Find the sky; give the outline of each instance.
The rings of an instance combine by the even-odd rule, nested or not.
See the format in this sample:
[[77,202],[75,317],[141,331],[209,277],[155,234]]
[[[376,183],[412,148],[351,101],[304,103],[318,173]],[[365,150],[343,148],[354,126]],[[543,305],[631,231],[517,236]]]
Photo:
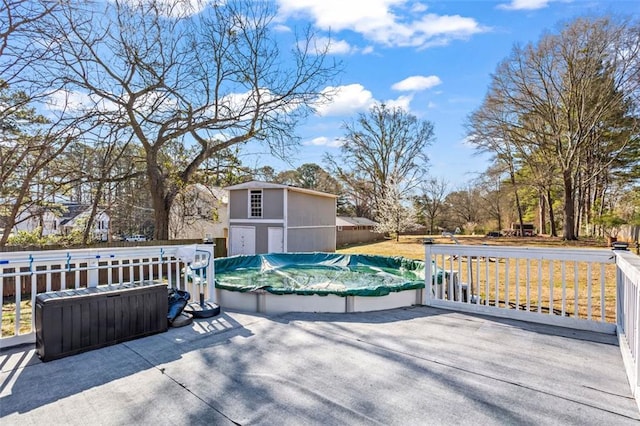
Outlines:
[[491,76],[499,62],[506,58],[516,44],[536,43],[545,31],[555,32],[561,24],[579,16],[606,14],[640,16],[640,1],[557,0],[450,1],[377,0],[276,0],[278,8],[277,30],[283,34],[305,25],[311,25],[321,39],[330,40],[331,55],[342,62],[343,71],[331,85],[338,93],[331,103],[320,107],[297,128],[302,145],[286,162],[269,156],[257,147],[250,148],[241,160],[248,166],[269,164],[278,171],[295,168],[305,163],[313,162],[322,166],[324,152],[339,154],[340,139],[345,134],[341,124],[356,118],[377,102],[400,107],[422,120],[428,120],[434,125],[435,141],[426,151],[430,159],[429,174],[433,177],[446,180],[452,189],[461,189],[484,171],[489,163],[489,156],[479,156],[466,142],[465,120],[481,103],[489,85]]

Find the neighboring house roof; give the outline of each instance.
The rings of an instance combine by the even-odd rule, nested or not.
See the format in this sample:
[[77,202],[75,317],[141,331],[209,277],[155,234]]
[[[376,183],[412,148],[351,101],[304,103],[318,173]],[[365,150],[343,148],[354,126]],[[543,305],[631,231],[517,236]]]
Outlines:
[[60,225],[66,225],[68,224],[81,214],[85,212],[89,208],[87,205],[77,204],[64,204],[64,207],[66,207],[66,210],[60,218]]
[[[73,222],[84,214],[89,214],[91,207],[88,205],[83,204],[67,203],[62,204],[67,209],[60,218],[60,226],[76,225]],[[98,214],[105,213],[105,211],[99,208],[96,213]]]
[[251,181],[231,186],[224,188],[229,191],[233,190],[254,189],[286,189],[297,192],[305,193],[313,195],[326,197],[337,198],[337,195],[327,193],[313,190],[305,188],[301,188],[282,184],[273,183],[257,181]]
[[349,217],[338,216],[336,219],[336,226],[373,226],[377,225],[377,223],[369,219],[362,217]]
[[193,188],[199,192],[212,196],[223,204],[228,204],[228,192],[225,188],[213,186],[207,186],[199,183],[191,185],[191,188]]

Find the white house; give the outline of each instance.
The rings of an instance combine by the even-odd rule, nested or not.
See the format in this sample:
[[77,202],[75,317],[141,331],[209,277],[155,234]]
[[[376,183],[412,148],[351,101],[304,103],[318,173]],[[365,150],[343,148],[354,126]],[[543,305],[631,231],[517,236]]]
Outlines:
[[[44,208],[39,212],[34,212],[33,208],[25,210],[18,215],[17,219],[18,223],[14,227],[14,232],[22,231],[26,231],[30,232],[41,226],[43,236],[52,235],[68,235],[74,230],[82,230],[91,213],[91,206],[74,203],[62,203],[55,208]],[[99,208],[93,221],[92,232],[93,239],[97,241],[107,241],[110,227],[110,218],[107,212]]]
[[189,185],[178,195],[171,208],[169,219],[169,234],[171,239],[227,238],[229,225],[228,216],[228,191],[219,187],[211,187],[200,184]]

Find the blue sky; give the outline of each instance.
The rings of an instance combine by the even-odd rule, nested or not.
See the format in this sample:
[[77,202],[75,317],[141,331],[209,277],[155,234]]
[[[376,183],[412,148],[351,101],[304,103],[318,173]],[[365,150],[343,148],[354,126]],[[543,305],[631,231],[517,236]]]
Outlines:
[[460,188],[486,169],[488,158],[475,155],[474,150],[464,143],[465,134],[464,123],[467,116],[480,105],[497,64],[509,54],[514,44],[524,44],[537,41],[544,31],[555,30],[559,23],[579,16],[609,13],[636,16],[640,13],[640,1],[551,0],[454,1],[372,0],[277,0],[279,11],[278,29],[284,35],[293,28],[310,23],[321,37],[331,38],[332,54],[343,63],[344,71],[334,85],[339,92],[332,103],[321,107],[316,115],[308,118],[297,130],[303,144],[288,163],[261,155],[254,155],[261,150],[253,146],[248,152],[255,154],[243,157],[243,162],[249,166],[270,164],[277,170],[291,169],[308,162],[321,164],[324,152],[338,153],[339,138],[344,134],[340,124],[366,111],[375,101],[402,107],[419,118],[431,121],[435,128],[435,142],[427,151],[430,158],[430,175],[448,180],[452,189]]

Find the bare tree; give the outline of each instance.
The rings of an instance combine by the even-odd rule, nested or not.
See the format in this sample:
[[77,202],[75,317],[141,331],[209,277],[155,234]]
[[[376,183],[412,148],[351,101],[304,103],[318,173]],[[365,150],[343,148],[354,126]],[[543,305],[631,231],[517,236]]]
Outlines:
[[451,213],[454,224],[458,227],[461,227],[468,223],[481,223],[483,219],[481,213],[481,202],[480,191],[476,188],[470,185],[455,191],[451,192],[447,195],[446,200],[447,208]]
[[[627,149],[629,142],[629,126],[637,126],[637,120],[622,120],[637,113],[639,84],[636,77],[640,70],[640,31],[637,23],[605,17],[593,19],[577,19],[563,27],[559,34],[545,34],[537,44],[514,48],[511,55],[500,64],[493,76],[491,87],[482,106],[471,118],[473,138],[479,145],[497,137],[510,144],[502,153],[508,153],[510,158],[522,163],[544,160],[558,169],[558,176],[563,188],[563,237],[568,240],[577,239],[577,196],[579,188],[578,176],[581,167],[589,167],[589,176],[584,176],[588,181],[607,171],[614,160]],[[585,164],[588,159],[586,154],[606,147],[608,162]],[[487,125],[490,131],[484,131],[482,125]]]
[[49,40],[39,38],[42,34],[42,28],[49,24],[51,16],[61,8],[61,2],[53,0],[3,0],[0,4],[0,74],[5,83],[15,85],[17,80],[22,78],[23,72],[35,61],[41,59]]
[[[305,33],[289,52],[281,52],[272,32],[275,15],[273,3],[244,0],[230,0],[194,10],[191,2],[168,2],[152,0],[91,3],[81,10],[67,9],[59,22],[62,27],[71,26],[71,30],[60,33],[58,28],[52,26],[51,31],[56,34],[55,51],[51,58],[65,85],[65,91],[58,94],[69,99],[79,99],[78,114],[93,113],[92,122],[111,129],[127,129],[144,150],[147,176],[154,213],[156,239],[168,239],[169,210],[180,189],[190,182],[203,162],[232,146],[252,140],[266,141],[273,152],[283,155],[296,140],[292,135],[296,123],[309,112],[315,103],[321,101],[323,87],[336,71],[335,64],[329,62],[313,43],[313,34]],[[196,148],[187,162],[180,170],[165,162],[167,145],[173,141]]]
[[477,180],[477,186],[480,191],[479,195],[483,202],[482,206],[485,211],[487,217],[495,220],[498,231],[504,229],[504,220],[506,215],[505,208],[505,200],[508,200],[508,195],[505,190],[503,183],[504,177],[504,170],[500,167],[493,166],[487,169]]
[[430,178],[423,182],[420,186],[420,194],[414,199],[414,203],[422,216],[425,218],[428,224],[430,234],[434,234],[435,224],[437,220],[445,211],[445,200],[448,193],[448,184],[444,179]]
[[360,114],[356,121],[343,124],[346,131],[344,144],[340,147],[340,157],[326,156],[326,160],[330,168],[352,194],[368,198],[374,214],[381,199],[386,198],[386,185],[392,181],[401,196],[405,196],[418,185],[425,174],[428,161],[426,149],[432,142],[434,137],[433,126],[429,121],[420,121],[413,115],[399,108],[389,108],[383,104],[374,106],[365,114]]

